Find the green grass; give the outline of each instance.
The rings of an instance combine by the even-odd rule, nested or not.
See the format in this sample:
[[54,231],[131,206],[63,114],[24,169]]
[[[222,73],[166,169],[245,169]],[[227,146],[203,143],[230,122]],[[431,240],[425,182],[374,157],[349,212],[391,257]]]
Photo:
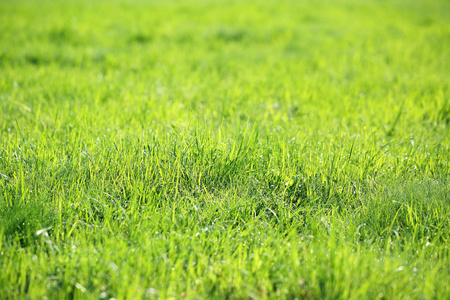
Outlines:
[[40,1],[0,1],[0,298],[113,298],[351,299],[450,299],[450,129],[449,77],[450,65],[450,2],[443,0],[348,1]]

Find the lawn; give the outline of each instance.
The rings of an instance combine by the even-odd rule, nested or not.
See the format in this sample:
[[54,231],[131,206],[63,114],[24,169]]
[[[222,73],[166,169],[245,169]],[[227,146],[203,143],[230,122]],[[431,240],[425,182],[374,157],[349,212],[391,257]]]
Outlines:
[[2,0],[0,6],[0,299],[157,299],[226,299],[450,299],[450,2],[445,0],[233,1],[196,0],[188,1]]

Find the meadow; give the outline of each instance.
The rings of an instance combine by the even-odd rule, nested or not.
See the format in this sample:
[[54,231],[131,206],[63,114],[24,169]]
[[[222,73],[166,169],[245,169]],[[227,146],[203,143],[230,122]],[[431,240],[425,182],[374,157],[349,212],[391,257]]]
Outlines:
[[359,0],[319,1],[268,0],[94,1],[4,0],[0,2],[0,299],[9,299],[367,299],[450,299],[450,109],[449,96],[450,2],[445,0]]

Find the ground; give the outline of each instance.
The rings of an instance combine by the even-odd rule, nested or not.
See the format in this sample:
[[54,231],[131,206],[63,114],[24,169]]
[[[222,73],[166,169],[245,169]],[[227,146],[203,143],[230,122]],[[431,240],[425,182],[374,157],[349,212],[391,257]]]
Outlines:
[[440,0],[243,1],[171,1],[5,0],[0,2],[0,279],[0,298],[112,298],[353,299],[450,299],[450,266],[448,245],[450,236],[450,112],[449,93],[450,1]]

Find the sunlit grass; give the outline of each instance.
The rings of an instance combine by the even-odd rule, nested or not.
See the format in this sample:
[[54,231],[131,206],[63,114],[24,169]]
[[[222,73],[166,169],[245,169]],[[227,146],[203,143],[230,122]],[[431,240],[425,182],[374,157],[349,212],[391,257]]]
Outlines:
[[449,236],[450,222],[449,148],[450,144],[449,63],[450,6],[446,1],[81,1],[20,1],[1,1],[0,7],[0,298],[185,298],[442,299],[450,298]]

